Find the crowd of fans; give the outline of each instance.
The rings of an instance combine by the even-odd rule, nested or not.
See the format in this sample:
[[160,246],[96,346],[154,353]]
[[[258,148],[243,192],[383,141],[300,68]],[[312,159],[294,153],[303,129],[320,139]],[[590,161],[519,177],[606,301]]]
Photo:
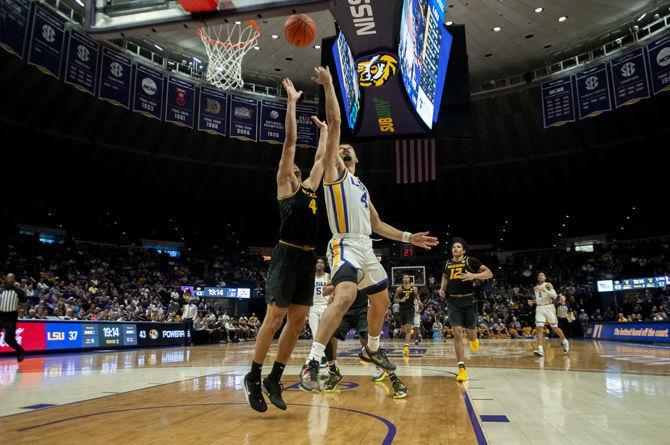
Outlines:
[[[263,289],[266,264],[260,256],[250,256],[235,240],[189,249],[176,259],[149,249],[71,241],[63,244],[43,244],[33,237],[19,235],[4,242],[0,254],[0,273],[13,272],[28,295],[28,305],[21,309],[20,319],[64,319],[118,321],[183,321],[185,300],[181,286],[216,286],[249,287],[259,292]],[[537,272],[543,271],[558,290],[567,309],[567,317],[562,321],[569,335],[580,336],[589,321],[666,321],[670,312],[670,293],[667,289],[650,289],[617,293],[615,301],[603,301],[596,289],[596,280],[645,277],[667,275],[670,270],[670,239],[658,239],[597,245],[594,252],[579,252],[556,249],[500,255],[472,252],[494,272],[494,279],[479,285],[479,335],[484,338],[526,338],[531,336],[534,323],[534,308],[528,305]],[[231,316],[230,309],[217,302],[193,299],[198,311],[192,322],[194,331],[208,331],[210,338],[222,341],[244,341],[254,339],[260,324],[258,316]],[[451,336],[444,300],[438,296],[443,258],[429,258],[426,262],[427,284],[419,289],[424,308],[421,317],[421,330],[424,336],[433,336],[438,330],[443,337]],[[391,336],[399,336],[400,327],[394,307],[386,314]],[[307,338],[311,335],[306,325],[302,337]]]

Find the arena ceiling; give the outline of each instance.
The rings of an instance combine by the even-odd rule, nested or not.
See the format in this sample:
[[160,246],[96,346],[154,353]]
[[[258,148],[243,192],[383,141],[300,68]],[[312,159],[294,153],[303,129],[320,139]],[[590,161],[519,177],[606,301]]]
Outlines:
[[[477,83],[519,74],[544,66],[564,52],[591,42],[596,42],[606,33],[625,31],[645,12],[649,12],[667,3],[656,0],[448,0],[447,21],[465,25],[472,83]],[[260,73],[271,83],[277,83],[282,77],[291,77],[302,89],[313,90],[310,80],[311,68],[321,63],[321,50],[313,47],[296,48],[287,44],[283,35],[284,17],[258,19],[262,31],[257,50],[250,51],[243,62],[246,73]],[[191,28],[175,31],[152,33],[143,37],[148,42],[155,43],[167,50],[194,55],[200,60],[207,60],[203,44]],[[317,24],[317,35],[313,44],[320,44],[322,38],[334,35],[335,29],[331,12],[322,11],[309,14]]]

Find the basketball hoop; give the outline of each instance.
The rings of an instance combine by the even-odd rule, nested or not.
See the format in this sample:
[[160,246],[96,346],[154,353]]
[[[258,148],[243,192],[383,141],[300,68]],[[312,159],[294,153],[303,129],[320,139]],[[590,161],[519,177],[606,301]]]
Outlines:
[[206,49],[209,61],[205,77],[208,82],[222,89],[241,89],[244,84],[242,77],[241,64],[244,56],[257,41],[260,36],[260,29],[253,19],[244,22],[226,23],[219,25],[207,26],[203,28],[197,27],[196,34],[201,38]]

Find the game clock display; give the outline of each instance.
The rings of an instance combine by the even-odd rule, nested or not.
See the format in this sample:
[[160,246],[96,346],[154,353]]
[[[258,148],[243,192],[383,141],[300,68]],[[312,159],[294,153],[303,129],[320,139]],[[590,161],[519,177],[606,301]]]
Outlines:
[[137,333],[135,325],[127,324],[102,324],[97,326],[99,338],[99,343],[100,347],[108,347],[131,346],[137,345]]

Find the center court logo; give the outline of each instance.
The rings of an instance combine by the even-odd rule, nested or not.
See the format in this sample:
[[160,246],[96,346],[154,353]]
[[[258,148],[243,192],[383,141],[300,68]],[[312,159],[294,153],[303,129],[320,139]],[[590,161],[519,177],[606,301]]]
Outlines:
[[90,59],[90,52],[88,48],[86,46],[82,45],[78,45],[77,48],[77,58],[84,62],[88,62]]
[[152,96],[156,94],[157,90],[157,85],[155,81],[151,78],[147,77],[142,80],[142,81],[141,85],[144,92],[148,95]]
[[124,71],[122,65],[116,62],[114,62],[110,64],[110,71],[113,76],[119,78],[123,76]]
[[41,29],[44,40],[52,44],[55,40],[55,30],[50,26],[46,24],[44,25],[43,25]]

